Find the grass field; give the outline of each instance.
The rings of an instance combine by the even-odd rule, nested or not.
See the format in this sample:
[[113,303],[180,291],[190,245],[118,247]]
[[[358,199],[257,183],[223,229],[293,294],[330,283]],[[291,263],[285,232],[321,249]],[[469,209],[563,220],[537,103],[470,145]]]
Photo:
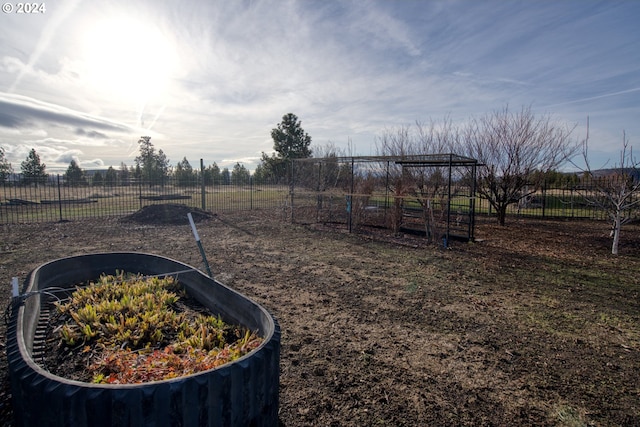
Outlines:
[[[170,185],[158,186],[137,185],[104,187],[85,186],[73,187],[63,185],[49,184],[36,186],[16,186],[6,185],[0,187],[0,224],[59,221],[98,217],[125,216],[147,205],[158,203],[181,203],[213,212],[288,207],[292,201],[289,187],[285,185],[211,185],[204,188],[196,185],[186,187]],[[515,203],[509,206],[507,215],[522,217],[607,219],[605,213],[589,205],[583,194],[563,189],[555,189],[537,193],[527,199],[526,203]],[[318,205],[320,199],[329,200],[339,210],[345,210],[347,193],[338,189],[318,192],[298,187],[294,191],[293,204],[299,207],[312,208]],[[355,210],[357,202],[364,205],[359,207],[391,208],[397,199],[392,193],[380,189],[369,194],[351,194]],[[467,215],[471,206],[471,196],[455,193],[451,200],[452,212],[456,215],[460,214]],[[475,197],[475,215],[491,215],[495,213],[486,199]],[[415,196],[407,195],[401,197],[405,209],[422,209],[422,205]],[[446,207],[446,198],[436,198],[429,203],[434,212],[442,212]]]
[[290,190],[285,186],[237,186],[231,185],[209,186],[204,189],[204,201],[201,187],[152,186],[83,187],[45,186],[35,187],[0,187],[0,224],[71,220],[97,217],[124,216],[136,211],[147,205],[159,203],[179,203],[213,212],[235,210],[246,210],[279,207],[285,205]]

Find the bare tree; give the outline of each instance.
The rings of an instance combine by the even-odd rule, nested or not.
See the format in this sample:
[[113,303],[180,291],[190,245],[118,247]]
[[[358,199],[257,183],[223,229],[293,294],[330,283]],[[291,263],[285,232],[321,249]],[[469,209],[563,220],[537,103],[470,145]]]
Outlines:
[[[440,206],[438,220],[442,221],[450,208],[449,193],[449,183],[447,179],[447,167],[441,166],[431,166],[427,167],[411,168],[411,175],[413,186],[412,193],[421,206],[423,220],[427,237],[431,241],[436,238],[439,232],[434,211],[435,206]],[[431,121],[427,124],[416,122],[416,139],[415,146],[420,154],[444,155],[452,152],[458,140],[459,132],[448,115],[440,122]]]
[[346,150],[336,146],[333,142],[329,141],[324,146],[316,146],[313,148],[314,158],[319,159],[314,164],[315,169],[307,174],[310,182],[314,182],[316,191],[323,191],[332,189],[338,187],[340,182],[348,181],[348,177],[346,173],[345,168],[340,166],[339,158],[345,157]]
[[[390,227],[394,233],[399,232],[402,224],[404,201],[409,191],[410,185],[410,177],[398,164],[391,162],[387,162],[386,169],[386,183],[388,191],[393,195],[393,203],[390,218]],[[390,156],[401,158],[417,153],[416,145],[409,126],[402,126],[394,129],[385,129],[379,137],[376,137],[376,148],[378,156]]]
[[611,253],[617,256],[622,225],[630,221],[633,217],[634,209],[640,205],[640,161],[634,157],[632,149],[624,131],[619,163],[615,164],[613,168],[607,169],[605,173],[599,174],[591,168],[588,157],[588,131],[584,142],[582,154],[586,166],[582,173],[590,182],[591,186],[581,190],[587,203],[605,211],[612,222],[611,234],[613,238]]
[[[438,232],[433,208],[437,205],[440,209],[440,220],[446,212],[447,181],[445,177],[444,168],[436,166],[404,168],[394,163],[387,166],[388,172],[388,186],[394,197],[394,202],[391,218],[391,228],[397,232],[401,226],[404,202],[408,199],[418,202],[425,228],[425,233],[430,241],[437,236]],[[383,132],[377,140],[377,150],[379,155],[390,156],[406,159],[416,156],[424,155],[449,154],[459,133],[448,116],[441,122],[430,120],[427,124],[417,121],[414,128],[405,126]]]
[[472,120],[462,133],[459,152],[478,161],[481,165],[477,171],[478,193],[487,199],[491,206],[496,210],[498,222],[504,226],[508,206],[514,204],[538,191],[542,183],[543,174],[534,172],[547,172],[556,168],[568,160],[579,151],[580,144],[572,142],[570,138],[573,129],[554,122],[550,116],[535,117],[530,107],[524,107],[518,112],[513,112],[506,108],[487,115],[478,120]]

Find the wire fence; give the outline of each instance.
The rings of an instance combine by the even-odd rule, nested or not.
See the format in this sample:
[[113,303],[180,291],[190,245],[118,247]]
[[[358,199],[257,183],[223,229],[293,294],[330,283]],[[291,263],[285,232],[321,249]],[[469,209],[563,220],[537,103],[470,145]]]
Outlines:
[[[323,220],[318,214],[319,206],[329,211],[329,220],[340,222],[340,218],[346,218],[348,209],[353,210],[360,193],[347,191],[338,194],[296,188],[294,199],[290,186],[282,183],[255,182],[253,178],[247,179],[245,183],[228,183],[204,184],[199,178],[185,182],[167,178],[160,182],[150,182],[135,179],[108,184],[103,181],[94,186],[90,178],[81,185],[69,185],[61,175],[50,176],[45,182],[29,183],[17,175],[13,181],[0,183],[0,224],[51,222],[92,218],[126,216],[152,204],[177,203],[212,212],[235,211],[279,208],[289,211],[295,205],[297,219],[306,208],[313,220]],[[608,220],[607,212],[597,207],[589,195],[593,192],[587,184],[583,183],[580,187],[544,185],[540,190],[509,206],[507,215],[521,217]],[[393,209],[398,196],[376,198],[368,194],[366,206],[362,206],[362,212],[371,215]],[[492,216],[496,214],[487,200],[475,196],[473,206],[476,216]],[[419,215],[410,197],[406,197],[405,210],[411,215]],[[640,219],[639,202],[629,216]]]
[[[423,230],[430,224],[435,224],[436,228],[446,229],[454,235],[472,237],[473,233],[471,221],[482,218],[497,218],[497,212],[487,199],[476,195],[469,195],[468,190],[453,185],[450,196],[434,197],[426,201],[417,199],[416,195],[398,195],[381,190],[364,193],[345,191],[307,191],[297,188],[291,204],[293,210],[292,217],[296,222],[327,222],[342,224],[346,227],[383,227],[393,229],[391,223],[398,222],[399,228]],[[539,190],[511,203],[507,208],[507,217],[514,218],[562,219],[569,220],[611,220],[610,213],[602,207],[607,204],[604,197],[594,185],[584,182],[579,186],[544,186]],[[640,221],[640,194],[635,193],[625,204],[630,207],[623,211],[624,218]],[[469,215],[469,210],[473,210],[474,215]]]
[[[429,239],[473,240],[476,218],[497,218],[498,213],[488,200],[480,196],[476,175],[477,162],[473,159],[448,154],[396,157],[339,157],[300,159],[295,163],[291,199],[291,220],[298,223],[329,223],[353,230],[389,229],[393,232],[423,234]],[[510,217],[525,217],[545,219],[578,219],[611,220],[607,209],[611,204],[605,193],[613,198],[621,192],[632,192],[631,197],[624,203],[627,207],[622,213],[625,219],[640,219],[640,195],[633,191],[635,179],[625,174],[609,174],[593,178],[574,175],[553,176],[541,185],[532,184],[524,186],[507,204],[506,215]]]
[[[600,207],[605,202],[601,203],[595,199],[601,198],[597,193],[596,187],[589,182],[578,187],[574,186],[566,187],[544,186],[538,191],[521,199],[517,202],[510,205],[507,210],[507,215],[522,217],[536,217],[545,219],[581,219],[604,220],[608,219],[608,213]],[[488,201],[481,199],[477,207],[477,212],[493,216],[493,210]],[[635,215],[639,216],[640,212],[636,209]]]
[[[465,238],[473,238],[473,227],[476,220],[482,218],[494,218],[498,215],[487,199],[477,196],[469,195],[466,188],[462,190],[453,187],[451,197],[434,197],[426,202],[411,195],[399,196],[384,191],[361,193],[330,191],[304,191],[297,188],[291,204],[293,211],[291,216],[294,221],[300,223],[326,222],[343,225],[348,228],[379,227],[391,229],[397,229],[416,231],[430,233],[429,227],[435,228],[432,234],[437,234],[435,230],[445,230],[454,237]],[[544,188],[537,192],[509,205],[507,209],[507,216],[512,218],[573,219],[609,220],[608,212],[594,205],[592,198],[586,198],[583,190],[572,188]],[[640,204],[633,211],[625,213],[630,217],[640,219]]]
[[474,187],[477,162],[473,159],[450,154],[406,157],[390,156],[367,156],[298,160],[294,168],[292,199],[292,220],[300,223],[315,222],[343,224],[351,231],[366,228],[386,228],[394,233],[409,231],[424,233],[430,240],[441,234],[447,239],[452,236],[465,240],[473,239],[474,219]]
[[7,224],[62,221],[104,217],[119,217],[128,215],[152,204],[177,203],[213,212],[277,208],[285,206],[288,200],[289,189],[287,185],[264,183],[255,183],[252,178],[241,184],[205,184],[200,180],[196,179],[188,181],[166,178],[159,182],[150,182],[134,179],[108,184],[103,181],[94,185],[90,177],[80,185],[71,185],[60,175],[51,176],[44,182],[28,182],[17,175],[13,181],[0,184],[0,224]]

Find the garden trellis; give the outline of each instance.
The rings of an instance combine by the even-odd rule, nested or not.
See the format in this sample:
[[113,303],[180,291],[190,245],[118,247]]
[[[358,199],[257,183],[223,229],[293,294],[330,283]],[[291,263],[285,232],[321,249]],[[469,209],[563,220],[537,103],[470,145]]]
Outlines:
[[385,228],[394,233],[422,233],[430,240],[442,241],[445,246],[450,239],[473,240],[475,223],[475,179],[478,162],[474,159],[450,153],[401,156],[357,156],[296,159],[292,161],[291,204],[291,218],[292,222],[343,224],[350,232],[367,228]]

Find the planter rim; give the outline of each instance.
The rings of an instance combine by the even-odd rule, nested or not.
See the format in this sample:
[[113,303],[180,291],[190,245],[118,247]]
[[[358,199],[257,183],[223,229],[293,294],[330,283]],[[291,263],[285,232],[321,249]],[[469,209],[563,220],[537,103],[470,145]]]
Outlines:
[[[257,348],[237,359],[217,367],[195,373],[164,380],[158,380],[139,383],[111,384],[98,384],[70,379],[56,375],[48,371],[35,362],[27,350],[23,334],[16,333],[17,346],[23,359],[30,368],[38,374],[53,380],[69,385],[99,389],[138,388],[148,386],[156,386],[160,384],[168,384],[203,375],[213,371],[223,372],[227,370],[231,371],[235,364],[244,364],[247,359],[258,352],[266,346],[274,335],[279,335],[279,325],[271,313],[252,299],[208,276],[198,269],[194,267],[166,256],[143,252],[115,251],[112,252],[100,252],[64,257],[49,261],[40,265],[31,271],[27,278],[27,286],[22,295],[16,318],[16,326],[23,325],[25,312],[24,301],[28,298],[39,297],[39,292],[31,295],[34,279],[40,271],[49,265],[60,261],[90,257],[115,255],[124,256],[143,256],[163,259],[177,264],[185,268],[181,271],[157,273],[158,276],[169,275],[177,273],[193,272],[213,281],[219,286],[247,300],[265,315],[270,324],[261,344]],[[138,272],[126,271],[134,274]],[[215,315],[220,313],[211,313]]]

